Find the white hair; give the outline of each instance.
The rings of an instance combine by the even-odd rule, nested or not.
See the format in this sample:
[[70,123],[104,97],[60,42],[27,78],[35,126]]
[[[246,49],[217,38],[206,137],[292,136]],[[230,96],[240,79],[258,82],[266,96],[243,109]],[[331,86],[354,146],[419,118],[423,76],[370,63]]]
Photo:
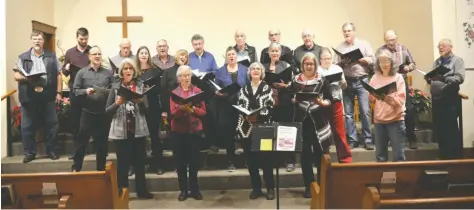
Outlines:
[[186,73],[192,74],[192,68],[190,66],[186,65],[181,65],[178,69],[176,75],[176,77],[178,77],[183,74],[188,74]]
[[260,69],[261,75],[260,74],[260,78],[262,81],[265,77],[265,67],[259,62],[254,62],[249,66],[248,71],[248,77],[250,81],[251,79],[251,69],[254,68]]

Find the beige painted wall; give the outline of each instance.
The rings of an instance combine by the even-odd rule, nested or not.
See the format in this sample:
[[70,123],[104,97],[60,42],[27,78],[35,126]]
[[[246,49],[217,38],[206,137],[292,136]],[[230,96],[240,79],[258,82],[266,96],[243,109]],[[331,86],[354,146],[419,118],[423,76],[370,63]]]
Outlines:
[[[407,46],[414,57],[418,69],[428,71],[431,69],[433,62],[432,52],[433,48],[433,34],[431,0],[419,0],[415,1],[409,0],[383,0],[383,23],[384,31],[391,29],[397,32],[399,43]],[[415,72],[410,73],[413,79],[413,86],[422,90],[428,91],[429,87],[424,80],[422,75]],[[383,39],[383,35],[381,34],[379,39]],[[408,7],[405,5],[411,5]]]
[[[18,55],[31,47],[30,36],[32,28],[32,24],[31,21],[34,20],[48,24],[54,25],[54,20],[52,11],[54,4],[53,5],[54,0],[43,0],[39,1],[29,0],[6,0],[6,38],[8,41],[5,46],[2,42],[1,47],[6,46],[6,66],[1,70],[6,72],[1,77],[5,77],[5,83],[4,83],[2,78],[2,84],[5,84],[7,91],[8,90],[17,89],[17,84],[13,78],[12,67]],[[4,139],[3,132],[2,133],[2,157],[6,155],[6,136]],[[1,107],[2,118],[2,132],[5,128],[3,126],[3,122],[6,122],[7,113],[4,112],[5,108]],[[12,103],[16,105],[17,95],[16,93],[13,98]],[[2,33],[5,30],[1,30]],[[1,92],[3,95],[3,89]]]
[[[6,49],[5,44],[6,46],[6,15],[5,13],[6,9],[6,5],[5,0],[0,0],[0,71],[3,71],[6,67]],[[6,106],[5,101],[2,101],[0,107],[0,118],[1,116],[0,125],[0,139],[7,139],[6,130],[6,120],[7,114],[5,106]],[[7,84],[5,74],[0,77],[0,96],[7,92],[6,88]],[[0,156],[5,157],[7,153],[7,148],[2,145]]]
[[[382,18],[382,0],[360,0],[356,1],[336,0],[295,0],[290,2],[286,0],[273,0],[271,7],[268,0],[257,1],[247,0],[240,0],[239,4],[245,5],[245,11],[237,11],[235,5],[228,1],[216,0],[195,1],[191,0],[176,1],[154,0],[135,0],[128,1],[129,15],[140,15],[144,17],[144,23],[129,23],[129,37],[132,41],[132,48],[134,52],[141,45],[147,45],[155,55],[156,40],[163,38],[169,40],[170,52],[174,52],[181,48],[192,50],[190,39],[194,33],[201,33],[206,40],[205,49],[213,53],[219,66],[224,63],[223,55],[227,46],[234,45],[233,33],[238,27],[247,33],[247,40],[249,44],[256,46],[259,53],[263,48],[268,46],[267,32],[270,27],[279,27],[282,33],[281,43],[294,48],[302,44],[301,35],[302,29],[306,27],[312,28],[316,34],[315,43],[332,46],[339,44],[343,39],[341,31],[341,27],[344,22],[351,21],[357,25],[359,35],[372,43],[374,47],[383,44],[380,35],[383,27]],[[54,22],[58,29],[58,34],[57,38],[61,40],[61,47],[65,49],[75,45],[75,32],[77,28],[83,26],[88,28],[90,32],[90,44],[97,44],[102,47],[104,54],[115,55],[118,51],[118,44],[121,37],[121,23],[106,23],[106,16],[116,16],[121,14],[121,7],[120,0],[62,0],[54,2]],[[85,16],[80,16],[86,11]]]

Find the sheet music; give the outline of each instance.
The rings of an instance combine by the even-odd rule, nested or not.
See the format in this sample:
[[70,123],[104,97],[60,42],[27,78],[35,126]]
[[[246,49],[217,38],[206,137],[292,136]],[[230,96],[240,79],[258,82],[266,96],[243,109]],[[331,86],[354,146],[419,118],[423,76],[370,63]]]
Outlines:
[[295,127],[282,126],[278,126],[277,129],[277,146],[276,150],[279,151],[295,151],[296,146],[297,128]]
[[247,115],[250,115],[252,113],[250,111],[242,107],[237,105],[233,105],[235,108],[244,113]]
[[416,69],[417,71],[418,72],[423,75],[426,75],[427,73],[418,69]]
[[201,79],[206,75],[206,72],[200,72],[199,69],[195,69],[191,71],[193,72],[192,73],[196,76]]

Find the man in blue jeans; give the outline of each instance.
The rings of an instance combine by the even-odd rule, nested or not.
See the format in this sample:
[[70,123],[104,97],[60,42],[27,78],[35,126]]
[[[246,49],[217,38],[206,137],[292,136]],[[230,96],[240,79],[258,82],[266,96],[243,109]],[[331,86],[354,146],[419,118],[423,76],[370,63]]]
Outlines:
[[[36,156],[36,133],[41,124],[44,128],[44,138],[48,157],[54,160],[60,159],[57,153],[57,143],[58,121],[56,110],[56,104],[62,97],[62,76],[60,72],[61,67],[55,54],[52,52],[43,49],[44,41],[44,34],[40,32],[35,31],[31,33],[32,48],[20,55],[14,67],[14,79],[18,82],[19,100],[21,104],[21,128],[22,140],[25,156],[22,163],[27,163],[33,161]],[[37,75],[27,77],[24,75]]]
[[370,110],[368,97],[368,93],[362,86],[361,81],[368,82],[368,75],[375,59],[373,50],[368,42],[364,40],[355,37],[355,25],[352,23],[345,23],[342,27],[343,34],[345,41],[340,44],[337,49],[340,52],[344,54],[351,51],[358,49],[360,50],[364,57],[355,62],[348,59],[339,59],[339,64],[343,69],[347,83],[347,87],[343,92],[343,99],[345,115],[346,131],[348,138],[348,143],[351,148],[356,148],[360,145],[357,139],[356,127],[354,119],[354,97],[357,96],[360,110],[360,117],[362,124],[362,131],[364,139],[364,145],[367,150],[373,150],[374,146],[372,141],[372,137],[370,115]]

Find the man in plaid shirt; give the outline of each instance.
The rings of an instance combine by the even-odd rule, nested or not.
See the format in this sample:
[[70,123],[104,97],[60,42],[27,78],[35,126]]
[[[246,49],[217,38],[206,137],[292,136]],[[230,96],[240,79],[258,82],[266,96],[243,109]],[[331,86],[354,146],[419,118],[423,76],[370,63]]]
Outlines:
[[406,113],[405,115],[406,133],[409,144],[409,149],[417,149],[416,140],[416,136],[414,132],[415,128],[414,118],[415,112],[414,106],[411,102],[411,98],[409,94],[408,95],[409,91],[407,79],[407,73],[412,71],[416,69],[415,62],[411,54],[406,46],[397,43],[397,37],[396,33],[392,30],[387,30],[384,35],[384,39],[386,44],[379,48],[376,53],[376,56],[380,54],[381,52],[386,51],[390,52],[392,54],[392,58],[397,66],[399,66],[399,73],[401,73],[405,79],[406,89],[407,93],[406,102]]

